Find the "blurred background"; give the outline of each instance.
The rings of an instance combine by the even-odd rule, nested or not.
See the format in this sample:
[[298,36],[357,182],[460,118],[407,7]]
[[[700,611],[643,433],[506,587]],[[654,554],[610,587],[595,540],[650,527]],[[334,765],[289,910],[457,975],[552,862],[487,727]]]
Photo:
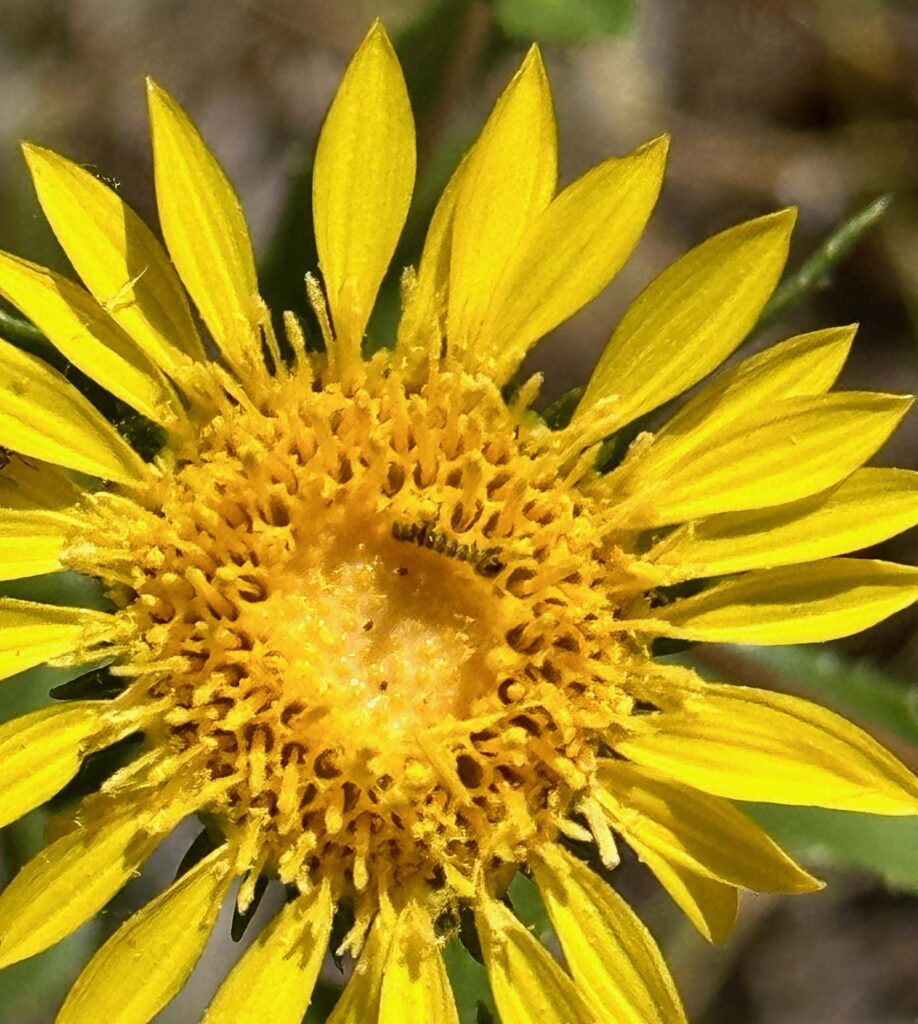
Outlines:
[[[17,145],[23,137],[59,150],[114,182],[127,200],[155,223],[143,77],[151,73],[187,105],[240,191],[260,255],[263,294],[278,308],[304,309],[302,274],[316,265],[308,217],[310,153],[337,81],[373,17],[383,16],[406,65],[420,132],[420,173],[416,202],[396,264],[415,261],[435,196],[532,38],[541,41],[556,95],[564,180],[665,131],[674,135],[668,178],[657,212],[635,256],[606,294],[544,342],[531,364],[547,373],[546,402],[583,382],[624,306],[667,263],[714,231],[791,203],[801,210],[788,271],[808,272],[792,281],[781,307],[749,342],[754,347],[813,327],[861,322],[844,387],[918,392],[918,3],[908,0],[352,0],[32,0],[0,0],[0,248],[67,270],[33,195]],[[695,1024],[909,1024],[918,1020],[918,822],[833,813],[753,808],[760,820],[832,884],[814,897],[747,897],[735,937],[724,949],[707,948],[639,866],[628,859],[614,880],[636,903],[669,955]],[[918,614],[911,610],[845,644],[829,648],[715,649],[688,653],[708,675],[804,694],[849,714],[918,768]],[[45,1024],[52,1021],[64,991],[97,944],[133,910],[169,882],[196,829],[191,825],[159,848],[144,873],[101,916],[54,951],[0,974],[0,1024]],[[186,991],[158,1017],[160,1024],[192,1024],[245,943],[233,943],[225,920]],[[40,846],[49,817],[76,794],[73,788],[53,806],[0,833],[0,885]],[[48,689],[67,680],[67,673],[42,669],[2,684],[0,722],[49,701]],[[918,415],[912,415],[877,461],[918,469]],[[54,579],[31,585],[28,595],[63,603],[94,598],[78,581]],[[395,276],[384,291],[373,327],[373,343],[385,343],[395,318]],[[870,552],[876,557],[918,562],[915,530]],[[322,1020],[342,977],[329,962],[310,1020]],[[513,898],[537,930],[544,926],[540,910],[522,879]],[[250,939],[280,897],[270,891],[246,937]],[[84,790],[97,783],[100,769],[77,780]],[[473,1001],[462,1008],[470,1024],[477,1016]]]

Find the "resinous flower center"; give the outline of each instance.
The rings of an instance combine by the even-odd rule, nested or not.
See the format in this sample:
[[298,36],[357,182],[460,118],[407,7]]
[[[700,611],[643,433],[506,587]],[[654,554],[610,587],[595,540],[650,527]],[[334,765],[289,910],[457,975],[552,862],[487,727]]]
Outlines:
[[601,736],[630,709],[615,643],[617,607],[608,594],[628,575],[595,525],[590,500],[558,478],[556,467],[521,442],[518,422],[492,382],[453,370],[432,370],[425,383],[409,385],[385,353],[371,363],[359,385],[280,378],[256,407],[227,403],[139,504],[103,494],[95,499],[102,533],[129,550],[130,577],[115,592],[134,624],[128,671],[139,698],[161,708],[155,741],[196,756],[211,779],[226,781],[225,797],[209,810],[225,829],[265,849],[266,863],[290,882],[319,870],[345,888],[416,879],[431,882],[451,871],[470,880],[483,863],[522,861],[533,844],[553,835],[592,773]]
[[318,665],[308,664],[285,683],[288,693],[295,693],[299,677],[305,699],[333,699],[343,721],[358,732],[351,742],[362,734],[409,742],[413,733],[441,722],[446,716],[467,717],[474,702],[485,695],[488,671],[484,654],[494,643],[479,610],[486,596],[481,592],[476,606],[475,584],[451,566],[443,566],[437,554],[404,548],[377,536],[374,541],[357,541],[348,555],[333,550],[326,567],[304,577],[300,593],[281,597],[279,610],[297,618],[290,622],[288,664],[297,665],[298,651],[315,650],[319,657]]

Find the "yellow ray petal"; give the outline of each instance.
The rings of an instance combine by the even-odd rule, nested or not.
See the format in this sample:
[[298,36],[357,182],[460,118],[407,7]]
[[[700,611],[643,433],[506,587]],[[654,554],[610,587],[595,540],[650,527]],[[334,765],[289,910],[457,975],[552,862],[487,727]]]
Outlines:
[[[468,153],[454,173],[439,199],[429,225],[414,285],[403,301],[403,308],[398,330],[397,351],[407,358],[414,346],[424,351],[439,351],[441,336],[445,332],[453,221],[462,178],[470,158]],[[435,335],[432,346],[431,335]]]
[[415,905],[410,904],[400,915],[396,925],[384,971],[380,997],[379,1024],[402,1024],[407,1021],[428,1024],[458,1024],[459,1020],[445,966],[430,919],[425,912]]
[[627,157],[607,160],[582,176],[558,195],[542,213],[536,216],[511,254],[498,279],[476,346],[476,357],[491,375],[501,383],[511,376],[532,344],[595,298],[624,265],[638,241],[655,204],[662,182],[669,139],[662,137],[643,146]]
[[733,799],[813,806],[888,815],[912,815],[918,813],[918,779],[897,759],[863,731],[832,712],[799,698],[757,689],[705,683],[683,672],[681,682],[669,676],[660,688],[672,697],[681,691],[681,706],[632,719],[631,734],[613,745],[622,755],[705,792]]
[[598,1024],[602,1017],[597,1017],[571,979],[540,943],[503,904],[488,897],[483,897],[476,908],[476,925],[494,997],[502,1024]]
[[114,625],[114,616],[81,608],[48,605],[0,597],[0,679],[6,678],[47,661],[66,655],[77,654],[92,641],[97,639]]
[[567,963],[580,991],[587,997],[598,1020],[613,1020],[620,1024],[677,1024],[686,1020],[679,997],[659,950],[648,931],[624,900],[579,859],[557,846],[547,846],[533,864],[533,870]]
[[254,257],[244,213],[232,185],[187,114],[174,99],[153,81],[148,79],[148,100],[153,144],[156,194],[161,228],[174,265],[212,335],[229,363],[243,376],[262,364],[259,297]]
[[721,882],[759,892],[782,893],[813,892],[823,885],[801,868],[757,825],[728,801],[699,791],[667,778],[652,769],[624,761],[604,761],[597,777],[602,789],[596,795],[613,825],[641,855],[645,849]]
[[675,581],[740,572],[758,568],[769,568],[826,558],[865,548],[918,524],[918,473],[906,470],[867,468],[858,470],[832,490],[789,504],[763,510],[724,514],[681,526],[657,543],[646,556],[647,560],[670,569],[668,580]]
[[121,483],[137,483],[146,473],[142,460],[101,415],[63,376],[39,360],[4,341],[0,341],[0,444],[22,454]]
[[59,155],[35,145],[25,144],[23,149],[44,213],[71,263],[99,304],[136,344],[167,373],[175,373],[188,358],[205,358],[184,291],[161,245],[137,214],[110,188],[85,169]]
[[496,104],[466,162],[459,183],[453,220],[448,303],[448,337],[450,345],[473,351],[469,358],[470,369],[478,368],[474,351],[495,285],[507,261],[534,218],[547,207],[555,191],[557,179],[557,138],[549,83],[538,49],[534,47]]
[[384,968],[391,940],[391,923],[380,914],[373,922],[363,950],[343,993],[328,1019],[326,1024],[375,1024],[378,1020],[380,997]]
[[313,209],[318,253],[337,342],[354,356],[358,353],[380,285],[392,259],[406,217],[414,185],[416,162],[414,121],[401,68],[385,30],[377,20],[352,59],[327,116],[317,147],[313,183]]
[[883,394],[848,392],[815,397],[794,398],[767,404],[727,424],[721,431],[712,434],[705,424],[683,435],[671,434],[652,444],[634,447],[632,456],[600,482],[601,491],[617,502],[612,513],[616,522],[634,529],[671,524],[718,513],[767,507],[791,502],[824,490],[839,482],[870,458],[891,434],[911,405],[911,399]]
[[27,316],[75,366],[110,392],[153,421],[168,427],[175,419],[180,407],[175,393],[152,361],[147,358],[81,287],[41,267],[8,254],[0,253],[0,293]]
[[817,562],[750,572],[653,611],[652,618],[662,634],[684,639],[769,645],[776,644],[821,642],[857,633],[918,600],[918,568],[865,559],[835,558]]
[[82,491],[65,471],[35,459],[26,459],[16,455],[0,471],[0,508],[23,510],[46,509],[63,511],[76,504],[82,496]]
[[308,1008],[317,976],[327,951],[333,908],[329,887],[323,883],[308,894],[289,902],[249,948],[221,986],[203,1019],[202,1024],[261,1024],[266,1021],[276,1024],[300,1024]]
[[734,886],[717,880],[700,872],[682,860],[669,856],[647,846],[641,848],[639,844],[632,844],[635,851],[698,931],[707,941],[717,945],[725,943],[730,937],[736,925],[739,907],[738,889]]
[[203,951],[232,877],[227,849],[223,846],[206,857],[159,896],[127,920],[91,959],[70,991],[55,1024],[98,1024],[100,1006],[116,1007],[118,1024],[147,1024],[181,989]]
[[0,726],[0,827],[5,826],[52,797],[74,777],[85,754],[101,744],[95,741],[108,732],[104,718],[105,702],[85,701],[49,707],[20,717]]
[[835,383],[849,352],[856,332],[856,324],[844,327],[831,328],[800,335],[769,347],[732,368],[719,374],[670,419],[656,435],[658,440],[692,431],[700,435],[704,429],[711,435],[723,429],[725,424],[755,410],[764,403],[802,396],[823,394]]
[[132,878],[151,851],[157,840],[144,831],[145,818],[136,805],[129,803],[118,807],[106,820],[78,827],[44,849],[18,873],[0,896],[0,969],[44,951],[73,932],[98,912]]
[[9,509],[0,507],[0,580],[12,580],[59,571],[63,568],[61,558],[68,534],[74,529],[74,522],[68,515],[49,509]]
[[652,282],[628,309],[601,356],[571,424],[582,424],[598,401],[616,396],[616,416],[610,432],[679,395],[716,368],[750,331],[777,282],[785,262],[795,213],[790,209],[732,227],[691,250]]

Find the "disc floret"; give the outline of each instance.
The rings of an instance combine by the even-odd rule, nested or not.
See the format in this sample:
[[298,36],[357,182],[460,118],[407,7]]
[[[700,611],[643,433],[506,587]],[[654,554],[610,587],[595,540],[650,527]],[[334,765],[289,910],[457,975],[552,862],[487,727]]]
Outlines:
[[347,385],[320,375],[305,389],[301,374],[281,376],[260,406],[225,405],[190,447],[133,503],[108,495],[96,499],[100,535],[119,537],[124,556],[109,567],[110,579],[130,578],[124,609],[134,627],[126,673],[134,678],[127,699],[167,706],[153,740],[176,750],[205,749],[208,776],[228,781],[222,799],[209,809],[227,831],[256,834],[266,862],[286,880],[308,888],[320,877],[359,891],[419,880],[437,885],[448,875],[469,885],[483,865],[523,862],[532,846],[554,835],[594,770],[598,739],[630,706],[613,644],[616,610],[606,595],[628,579],[627,570],[613,560],[590,499],[566,484],[491,381],[446,364],[433,369],[422,385],[411,385],[383,354]]

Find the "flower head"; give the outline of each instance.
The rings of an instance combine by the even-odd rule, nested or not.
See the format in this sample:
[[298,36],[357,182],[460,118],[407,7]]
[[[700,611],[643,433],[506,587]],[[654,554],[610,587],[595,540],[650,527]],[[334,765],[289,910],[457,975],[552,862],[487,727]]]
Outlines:
[[[793,216],[788,210],[729,229],[688,253],[647,288],[622,318],[568,422],[549,425],[532,410],[540,381],[514,381],[527,350],[606,286],[637,243],[662,185],[665,139],[599,165],[559,193],[550,89],[537,50],[528,55],[439,201],[418,269],[406,271],[396,345],[362,356],[369,318],[408,211],[415,170],[413,119],[400,69],[384,31],[375,25],[350,65],[320,136],[314,176],[314,217],[322,278],[306,281],[325,347],[310,349],[294,316],[279,339],[260,297],[246,221],[228,180],[183,110],[156,84],[149,87],[158,207],[166,249],[109,187],[75,164],[33,145],[25,150],[44,211],[85,288],[14,256],[0,254],[0,294],[24,312],[78,369],[160,429],[165,442],[145,460],[65,378],[37,358],[0,343],[0,444],[10,451],[0,472],[3,579],[72,569],[104,584],[108,611],[0,600],[0,670],[5,676],[39,664],[103,664],[116,695],[59,704],[0,728],[0,825],[16,818],[62,789],[86,755],[142,731],[143,749],[84,802],[71,824],[0,895],[0,965],[44,950],[100,910],[184,816],[203,816],[214,848],[113,936],[87,966],[61,1010],[61,1023],[96,1021],[101,999],[127,1022],[148,1022],[185,982],[234,878],[240,910],[251,906],[260,877],[287,884],[289,902],[229,975],[206,1015],[208,1023],[302,1019],[340,906],[353,916],[341,947],[360,957],[333,1021],[456,1021],[440,944],[470,907],[503,1022],[683,1021],[679,999],[647,930],[582,853],[613,869],[618,835],[638,853],[705,936],[719,942],[731,930],[740,889],[801,893],[819,886],[729,801],[757,800],[896,814],[918,814],[918,781],[867,735],[830,712],[786,695],[704,682],[690,670],[653,660],[657,637],[767,644],[832,639],[868,626],[918,598],[918,569],[841,556],[918,523],[916,474],[861,467],[892,431],[910,403],[895,396],[830,391],[855,331],[838,327],[793,338],[719,373],[655,433],[639,433],[611,471],[605,439],[707,378],[752,329],[783,268]],[[535,877],[563,948],[564,970],[500,899],[519,868]]]

